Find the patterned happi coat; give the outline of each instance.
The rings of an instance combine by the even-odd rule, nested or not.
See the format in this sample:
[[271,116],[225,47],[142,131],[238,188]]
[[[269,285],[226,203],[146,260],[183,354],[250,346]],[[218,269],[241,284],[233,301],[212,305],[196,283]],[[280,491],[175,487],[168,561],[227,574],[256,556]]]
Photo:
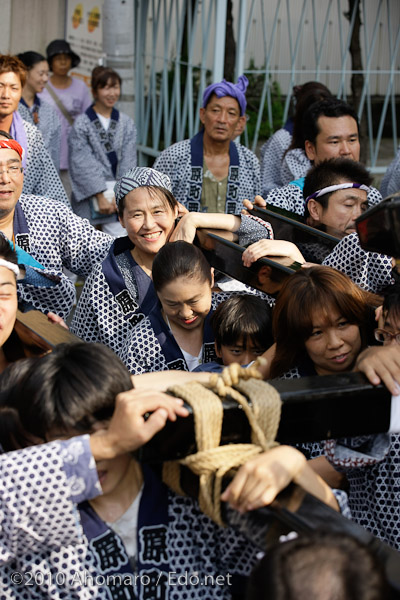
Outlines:
[[389,166],[382,181],[380,190],[383,197],[390,196],[388,195],[394,194],[400,191],[400,147],[395,158]]
[[336,469],[345,473],[349,483],[348,500],[353,519],[360,525],[364,527],[377,537],[400,551],[400,509],[399,498],[400,476],[399,470],[400,458],[400,433],[390,433],[337,440],[328,440],[325,444],[325,454]]
[[362,249],[359,241],[358,234],[354,232],[344,237],[324,260],[322,264],[328,266],[335,268],[348,276],[360,287],[368,291],[375,293],[379,293],[387,286],[394,282],[392,275],[392,261],[391,257],[373,252],[368,252]]
[[312,162],[308,159],[304,150],[300,148],[295,148],[287,152],[282,161],[281,168],[281,178],[283,187],[293,181],[306,176],[307,173],[312,166]]
[[270,190],[284,185],[281,172],[282,163],[285,151],[289,148],[292,140],[292,135],[287,129],[281,128],[272,135],[263,145],[260,150],[261,193],[264,198]]
[[[56,109],[48,103],[40,99],[35,95],[34,103],[32,110],[26,105],[22,98],[19,104],[18,110],[24,120],[38,127],[43,137],[45,146],[50,155],[57,170],[59,172],[60,164],[61,130],[61,124]],[[33,114],[37,113],[38,122],[36,124]]]
[[[131,254],[133,247],[128,238],[121,238],[115,241],[107,257],[102,264],[97,265],[87,279],[83,288],[71,325],[71,331],[86,342],[100,342],[109,347],[119,356],[128,334],[135,325],[148,314],[158,301],[150,277],[136,263]],[[241,225],[237,232],[239,245],[245,246],[264,238],[268,239],[272,237],[272,231],[269,224],[257,218],[241,215]]]
[[[112,181],[123,175],[137,164],[136,140],[137,134],[136,127],[133,121],[129,116],[114,109],[112,114],[109,128],[105,131],[98,119],[93,123],[87,113],[79,115],[76,119],[68,137],[69,159],[69,172],[73,192],[71,203],[74,212],[83,218],[88,218],[94,225],[118,220],[116,215],[101,215],[92,211],[90,204],[94,195],[106,190],[106,181]],[[107,154],[106,153],[114,150],[117,163],[114,174]],[[113,118],[116,113],[118,119]]]
[[[153,310],[130,331],[119,354],[122,361],[133,375],[166,370],[189,370],[188,366],[182,352],[165,321],[161,313],[161,306],[157,305]],[[237,292],[220,292],[212,294],[211,310],[204,322],[204,327],[201,363],[215,362],[217,358],[214,345],[214,337],[209,322],[211,316],[217,306],[235,294],[245,294],[254,293],[268,302],[270,306],[275,302],[271,296],[247,286],[244,290]]]
[[49,277],[55,283],[51,287],[31,285],[23,280],[18,282],[17,286],[19,299],[25,303],[44,312],[52,311],[65,319],[70,313],[75,297],[75,288],[71,281],[62,273],[63,267],[83,277],[87,277],[95,266],[105,258],[114,238],[95,229],[89,222],[78,217],[67,207],[61,203],[47,198],[22,194],[16,206],[13,225],[16,245],[31,255],[43,268],[39,271]]
[[69,202],[56,168],[45,145],[42,134],[36,126],[24,120],[23,125],[26,134],[27,140],[26,165],[24,173],[24,177],[23,194],[32,194],[58,200],[69,206]]
[[[163,151],[155,161],[153,168],[169,176],[172,183],[173,193],[177,200],[191,210],[202,210],[197,206],[192,208],[192,204],[200,204],[202,184],[202,164],[195,167],[192,163],[191,140],[187,139],[172,145]],[[260,167],[258,159],[253,152],[242,145],[230,143],[237,148],[239,170],[235,175],[235,179],[238,184],[237,197],[229,203],[227,200],[227,212],[238,215],[243,207],[242,203],[244,199],[252,199],[261,192],[260,179]],[[196,193],[196,203],[192,202],[189,198],[193,198]],[[228,190],[229,188],[229,175],[228,177]]]
[[[195,500],[178,496],[168,489],[149,468],[143,468],[144,484],[139,507],[137,534],[137,565],[133,569],[121,538],[95,514],[86,501],[100,494],[95,463],[90,451],[89,436],[80,436],[67,441],[59,441],[5,454],[0,457],[0,508],[3,534],[0,538],[0,566],[1,596],[5,600],[62,600],[121,600],[155,600],[197,600],[200,596],[205,600],[230,599],[232,590],[244,592],[245,579],[257,561],[257,547],[231,528],[220,528],[201,512]],[[23,573],[23,584],[11,576],[14,572]]]

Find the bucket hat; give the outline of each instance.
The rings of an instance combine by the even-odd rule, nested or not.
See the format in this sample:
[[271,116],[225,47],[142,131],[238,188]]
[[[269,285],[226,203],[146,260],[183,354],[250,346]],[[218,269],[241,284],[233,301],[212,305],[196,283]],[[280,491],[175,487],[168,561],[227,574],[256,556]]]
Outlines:
[[80,56],[72,51],[69,43],[65,40],[54,40],[50,42],[46,49],[47,59],[50,65],[53,57],[60,54],[68,54],[71,58],[71,68],[76,67],[80,62]]

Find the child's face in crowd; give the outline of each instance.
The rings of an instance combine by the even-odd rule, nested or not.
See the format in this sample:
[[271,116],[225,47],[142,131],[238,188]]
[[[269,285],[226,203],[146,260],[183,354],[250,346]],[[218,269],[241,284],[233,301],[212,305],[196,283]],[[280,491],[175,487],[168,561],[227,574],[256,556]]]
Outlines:
[[311,336],[305,342],[305,347],[308,354],[313,363],[317,374],[322,375],[334,374],[340,372],[351,370],[358,355],[361,349],[361,340],[360,331],[358,326],[350,323],[339,313],[335,307],[331,307],[327,312],[330,316],[328,321],[319,311],[315,311],[312,317],[313,329]]
[[227,366],[233,363],[238,363],[241,365],[246,365],[255,360],[265,352],[266,348],[262,348],[249,337],[245,342],[241,336],[233,345],[221,345],[219,348],[216,343],[216,354],[221,359],[223,364]]
[[[394,336],[398,333],[400,336],[400,311],[390,311],[390,312],[382,310],[379,317],[378,324],[378,328]],[[398,343],[395,337],[386,336],[390,339],[383,340],[383,346],[390,345],[394,345]]]
[[202,325],[211,308],[211,290],[212,284],[207,280],[202,280],[198,277],[186,278],[188,277],[178,277],[177,279],[166,284],[157,294],[161,303],[164,314],[170,322],[186,330],[191,330]]
[[155,255],[165,244],[168,240],[174,228],[178,210],[177,208],[173,211],[166,200],[157,195],[150,195],[146,187],[141,187],[129,192],[125,198],[123,215],[120,219],[121,224],[126,230],[129,238],[140,253]]

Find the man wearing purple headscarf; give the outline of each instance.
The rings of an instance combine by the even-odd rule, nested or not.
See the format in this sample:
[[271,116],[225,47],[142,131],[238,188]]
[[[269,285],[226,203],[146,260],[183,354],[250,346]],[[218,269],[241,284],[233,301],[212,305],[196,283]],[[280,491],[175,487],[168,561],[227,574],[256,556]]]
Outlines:
[[245,94],[248,84],[247,78],[242,74],[236,84],[225,81],[212,84],[205,89],[203,96],[203,105],[200,109],[200,119],[203,126],[202,130],[192,138],[174,144],[162,152],[154,163],[154,168],[168,175],[172,182],[173,192],[176,198],[191,211],[224,212],[232,214],[239,214],[245,198],[253,197],[260,189],[260,169],[257,157],[248,149],[232,141],[240,130],[244,129],[246,102]]

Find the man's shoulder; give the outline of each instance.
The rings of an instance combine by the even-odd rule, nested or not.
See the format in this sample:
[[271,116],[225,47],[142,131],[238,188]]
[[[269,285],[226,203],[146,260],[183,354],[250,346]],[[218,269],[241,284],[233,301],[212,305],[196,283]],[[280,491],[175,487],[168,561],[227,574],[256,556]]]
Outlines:
[[31,211],[34,213],[38,214],[40,210],[46,210],[47,213],[51,212],[56,213],[60,213],[60,211],[64,213],[71,213],[71,209],[62,202],[58,200],[48,197],[31,194],[21,194],[19,199],[19,203],[23,211],[24,212]]
[[169,156],[173,156],[181,154],[185,154],[190,148],[190,139],[184,139],[186,140],[178,141],[171,145],[166,148],[160,153],[159,157]]
[[293,198],[297,199],[299,198],[303,199],[303,194],[302,190],[299,186],[292,182],[280,187],[274,188],[269,192],[267,198],[270,196],[272,197],[276,196],[288,198]]
[[368,193],[368,202],[369,206],[373,206],[377,204],[382,200],[382,196],[380,192],[375,188],[371,186]]
[[246,161],[255,161],[259,164],[259,160],[255,153],[245,146],[241,144],[238,144],[237,147],[239,155],[245,157]]

